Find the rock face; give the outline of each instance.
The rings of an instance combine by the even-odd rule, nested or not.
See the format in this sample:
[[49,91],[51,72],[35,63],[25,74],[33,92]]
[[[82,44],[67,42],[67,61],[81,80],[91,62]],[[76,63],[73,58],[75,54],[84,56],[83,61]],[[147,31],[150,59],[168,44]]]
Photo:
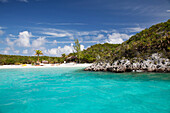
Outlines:
[[112,63],[106,62],[101,62],[95,63],[92,65],[86,68],[85,67],[85,71],[103,71],[120,72],[145,72],[143,71],[152,72],[170,72],[170,63],[169,59],[163,58],[161,58],[161,54],[156,53],[154,54],[153,54],[147,59],[144,60],[135,58],[132,60],[125,59],[121,60],[118,60],[111,64]]

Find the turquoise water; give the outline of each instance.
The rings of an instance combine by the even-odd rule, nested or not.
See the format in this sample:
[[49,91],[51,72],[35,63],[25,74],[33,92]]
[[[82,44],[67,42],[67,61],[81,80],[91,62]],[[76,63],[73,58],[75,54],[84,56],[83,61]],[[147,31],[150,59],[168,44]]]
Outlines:
[[87,72],[82,70],[82,68],[38,68],[34,69],[0,69],[0,113],[170,113],[170,73],[120,73],[98,72]]

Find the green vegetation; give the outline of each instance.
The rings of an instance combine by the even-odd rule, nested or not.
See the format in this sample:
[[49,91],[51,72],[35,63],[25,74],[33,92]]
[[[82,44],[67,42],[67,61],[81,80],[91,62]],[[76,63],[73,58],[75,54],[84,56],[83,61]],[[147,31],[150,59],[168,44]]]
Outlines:
[[[161,23],[154,25],[149,28],[142,31],[133,36],[128,40],[121,44],[107,44],[109,43],[101,44],[97,44],[90,47],[85,50],[81,51],[80,45],[78,40],[75,40],[75,46],[74,44],[75,53],[70,53],[67,57],[66,54],[63,54],[62,57],[56,57],[40,56],[40,58],[37,52],[38,57],[36,56],[27,56],[7,55],[0,55],[0,63],[1,65],[16,64],[35,63],[37,59],[41,62],[42,60],[46,60],[50,63],[61,63],[65,60],[69,61],[73,61],[85,63],[89,63],[102,60],[112,62],[118,59],[126,58],[131,59],[135,57],[145,58],[152,54],[153,53],[161,53],[165,56],[163,57],[168,57],[170,60],[170,18],[167,22]],[[73,59],[66,59],[70,57],[73,57]]]
[[133,36],[128,40],[123,43],[118,47],[116,49],[113,53],[111,57],[109,58],[113,61],[117,59],[119,59],[123,57],[130,59],[136,57],[138,57],[145,58],[154,53],[161,53],[166,57],[170,58],[170,23],[170,19],[166,22],[151,26],[149,29],[146,29],[137,34]]
[[39,55],[43,55],[42,51],[40,50],[35,50],[36,53],[34,54],[38,56],[38,58],[37,62],[39,63]]
[[[0,63],[1,65],[5,65],[16,64],[16,65],[23,64],[32,64],[36,63],[36,62],[38,58],[40,63],[41,62],[44,60],[48,61],[50,63],[62,63],[65,61],[63,60],[71,61],[66,58],[73,56],[77,56],[77,53],[71,53],[67,56],[66,54],[62,54],[62,57],[55,57],[43,56],[39,56],[39,59],[38,56],[27,56],[11,55],[1,55],[0,53]],[[119,46],[119,44],[110,44],[107,43],[103,44],[97,44],[92,46],[85,50],[81,51],[81,55],[80,60],[82,63],[91,63],[96,61],[97,60],[98,60],[103,57],[108,58],[113,51],[115,51],[115,48]],[[74,58],[72,61],[78,62],[78,59]],[[39,52],[36,54],[37,55]]]
[[92,62],[98,61],[104,58],[106,59],[110,57],[112,53],[116,50],[116,46],[117,47],[121,44],[110,44],[107,43],[103,44],[97,44],[90,47],[85,50],[82,51],[82,55],[81,60],[83,62],[91,63]]
[[76,53],[78,60],[79,64],[80,63],[81,55],[81,47],[79,43],[79,42],[78,38],[76,41],[75,39],[75,45],[73,46],[75,51],[76,51],[77,55]]
[[[0,64],[2,65],[6,65],[17,64],[15,65],[24,64],[33,64],[37,62],[38,57],[36,56],[26,56],[12,55],[1,55],[0,53]],[[48,61],[50,63],[61,63],[65,60],[63,58],[59,57],[54,57],[44,56],[40,56],[39,59],[40,62],[44,60]]]

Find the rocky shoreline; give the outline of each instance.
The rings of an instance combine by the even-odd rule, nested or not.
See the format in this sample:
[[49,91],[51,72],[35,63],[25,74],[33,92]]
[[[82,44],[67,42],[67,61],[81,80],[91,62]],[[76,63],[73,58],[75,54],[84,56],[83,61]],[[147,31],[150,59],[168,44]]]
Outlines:
[[170,72],[170,60],[166,58],[162,58],[161,56],[163,55],[156,53],[153,54],[149,57],[146,59],[133,58],[132,60],[124,59],[115,61],[114,63],[104,62],[99,62],[95,63],[92,65],[86,68],[85,67],[85,71],[102,71],[119,72]]

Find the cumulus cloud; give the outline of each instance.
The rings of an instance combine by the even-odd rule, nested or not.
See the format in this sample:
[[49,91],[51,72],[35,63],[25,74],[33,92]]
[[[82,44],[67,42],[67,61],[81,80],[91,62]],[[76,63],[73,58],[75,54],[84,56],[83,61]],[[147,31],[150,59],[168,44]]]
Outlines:
[[103,34],[99,34],[98,36],[93,39],[98,40],[100,40],[105,37],[104,36]]
[[122,39],[129,39],[130,36],[126,34],[114,33],[111,34],[108,34],[108,39],[105,40],[105,42],[113,44],[120,44],[125,41]]
[[[73,47],[73,43],[71,43],[70,47],[69,45],[65,45],[63,48],[59,46],[58,48],[54,48],[50,49],[44,51],[45,54],[50,55],[54,55],[60,57],[62,53],[63,55],[64,53],[67,54],[72,53],[74,49]],[[85,49],[84,45],[80,45],[81,47],[81,51]]]
[[45,37],[39,37],[39,38],[32,41],[32,47],[39,47],[45,44],[46,42],[46,41]]
[[47,50],[48,54],[52,55],[61,56],[61,54],[65,54],[63,53],[68,54],[72,52],[73,52],[73,51],[71,47],[66,45],[66,47],[65,45],[62,49],[60,46],[57,48],[48,49],[48,52]]
[[30,37],[32,37],[34,36],[30,33],[32,32],[24,31],[22,32],[20,32],[18,36],[20,38],[15,38],[15,35],[9,34],[10,37],[13,37],[11,38],[16,40],[11,41],[10,38],[6,38],[7,45],[12,46],[14,46],[15,43],[17,46],[24,47],[39,47],[43,45],[47,42],[45,38],[46,37],[40,37],[32,41],[32,43],[31,45]]
[[68,54],[73,52],[73,47],[71,46],[65,45],[62,49],[60,46],[57,48],[48,49],[45,53],[51,55],[61,56],[61,54],[65,54],[63,53]]
[[30,37],[32,37],[32,34],[31,33],[27,31],[24,31],[19,33],[19,37],[16,41],[17,45],[21,47],[30,47]]
[[24,49],[22,53],[24,54],[28,54],[28,50],[26,49],[25,51]]

